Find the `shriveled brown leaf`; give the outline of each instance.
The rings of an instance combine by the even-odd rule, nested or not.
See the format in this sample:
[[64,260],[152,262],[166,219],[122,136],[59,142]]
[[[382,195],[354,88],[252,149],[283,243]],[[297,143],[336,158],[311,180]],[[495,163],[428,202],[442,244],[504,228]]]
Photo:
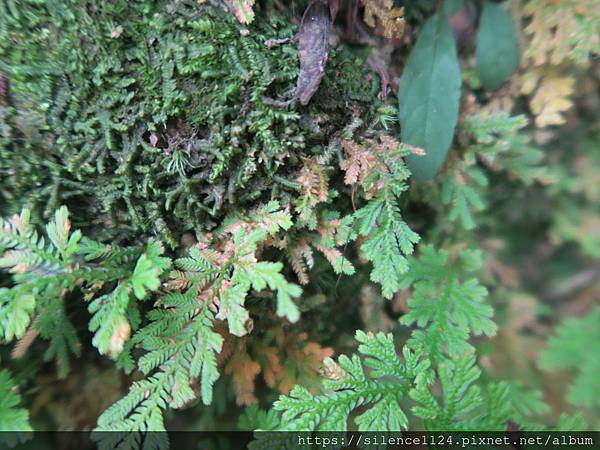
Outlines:
[[302,105],[307,105],[319,86],[325,72],[325,67],[328,55],[328,40],[331,23],[331,17],[328,3],[324,0],[314,0],[308,7],[304,14],[298,35],[299,44],[300,72],[297,83],[296,92],[296,96]]
[[464,7],[449,18],[449,21],[456,41],[459,47],[463,47],[473,40],[475,29],[473,18],[468,7]]
[[404,14],[404,7],[394,7],[394,2],[391,0],[360,0],[364,7],[364,21],[370,28],[375,28],[379,25],[382,29],[381,34],[386,38],[400,38],[404,32],[405,22],[403,18]]
[[314,261],[313,252],[306,239],[301,239],[290,249],[289,256],[292,267],[298,277],[299,283],[305,285],[309,283],[308,270],[312,268]]
[[249,405],[257,401],[254,394],[255,386],[255,377],[261,372],[261,368],[259,364],[251,359],[244,348],[240,348],[233,356],[225,367],[225,373],[231,375],[234,387],[236,398],[236,403],[240,405]]
[[285,107],[297,100],[303,105],[307,105],[317,90],[324,75],[328,54],[328,45],[329,34],[332,22],[332,12],[336,10],[334,4],[331,10],[328,0],[313,0],[305,10],[297,37],[299,48],[300,70],[295,91],[293,97],[287,101],[279,101],[265,97],[262,102],[276,106]]
[[108,353],[111,357],[116,358],[120,354],[123,349],[125,342],[130,338],[131,334],[131,327],[129,323],[125,318],[121,318],[115,327],[111,336],[109,344]]
[[17,342],[13,348],[10,356],[14,359],[18,359],[22,357],[27,351],[39,335],[39,331],[35,328],[35,324],[31,325],[24,335]]

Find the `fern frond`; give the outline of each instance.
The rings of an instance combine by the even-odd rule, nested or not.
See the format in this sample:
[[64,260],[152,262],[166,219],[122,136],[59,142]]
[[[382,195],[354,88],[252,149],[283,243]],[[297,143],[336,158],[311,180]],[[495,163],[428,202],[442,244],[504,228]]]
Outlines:
[[479,267],[480,254],[473,251],[463,251],[457,261],[449,262],[449,253],[443,250],[438,252],[432,246],[426,246],[421,249],[421,254],[419,258],[410,257],[410,271],[406,274],[401,283],[403,290],[414,285],[414,292],[408,303],[409,312],[401,318],[401,323],[408,325],[415,324],[423,329],[415,330],[408,344],[415,349],[426,353],[435,361],[439,360],[444,353],[453,356],[473,351],[473,347],[468,343],[469,334],[492,336],[496,331],[496,326],[491,319],[493,312],[492,307],[484,302],[488,291],[474,278],[464,278]]
[[590,407],[600,408],[600,402],[596,394],[600,388],[600,380],[597,375],[600,368],[600,363],[596,346],[590,347],[587,342],[600,338],[600,328],[598,324],[600,320],[600,307],[597,307],[584,318],[571,318],[564,321],[557,329],[554,336],[550,339],[549,348],[542,354],[542,365],[548,369],[572,369],[576,375],[568,390],[568,399],[572,404]]
[[[464,164],[466,170],[472,170],[476,160],[476,155],[484,160],[487,165],[493,170],[503,170],[527,185],[537,181],[544,183],[548,180],[548,169],[541,164],[544,154],[542,150],[536,146],[531,144],[531,137],[523,131],[528,125],[528,119],[522,115],[511,116],[503,112],[494,114],[482,113],[466,115],[463,125],[465,131],[472,139],[465,155]],[[483,181],[475,179],[480,186],[484,186]]]
[[11,342],[13,339],[22,337],[30,323],[32,315],[35,309],[35,299],[34,295],[23,290],[19,291],[15,289],[0,288],[0,329],[2,332],[2,339],[6,342]]
[[[47,224],[48,246],[29,223],[29,212],[25,209],[22,214],[1,223],[0,239],[5,252],[0,261],[0,267],[9,268],[14,274],[15,285],[10,289],[2,288],[0,292],[0,329],[3,339],[7,341],[21,337],[30,323],[33,315],[37,316],[34,326],[43,338],[51,341],[44,358],[57,360],[60,377],[65,376],[69,369],[68,353],[79,355],[80,347],[74,327],[66,316],[63,302],[67,294],[80,288],[86,300],[91,300],[89,310],[93,315],[88,327],[95,333],[92,343],[102,353],[116,359],[130,335],[132,317],[140,315],[130,306],[131,297],[140,300],[159,287],[161,274],[170,266],[170,260],[162,256],[162,246],[157,242],[151,241],[144,247],[123,248],[116,246],[108,247],[88,239],[83,239],[79,230],[72,231],[67,208],[62,207],[56,211],[53,221]],[[111,285],[116,287],[106,294],[103,289]]]
[[373,168],[363,181],[363,189],[367,192],[375,189],[377,193],[368,203],[353,214],[359,234],[367,237],[361,248],[364,255],[373,265],[371,280],[381,284],[384,297],[389,298],[399,289],[401,276],[409,269],[406,256],[412,254],[415,244],[419,242],[419,236],[413,232],[403,218],[397,204],[400,196],[407,188],[406,181],[410,174],[401,157],[407,154],[407,150],[394,140],[384,136],[381,143],[375,146],[377,166]]
[[0,434],[0,442],[12,447],[19,443],[25,442],[29,438],[27,433],[32,431],[29,421],[29,412],[25,409],[20,407],[21,401],[21,397],[17,392],[16,387],[9,371],[5,369],[0,370],[0,430],[3,430]]
[[337,363],[330,359],[325,361],[326,379],[323,383],[324,394],[314,395],[298,385],[287,396],[281,396],[274,406],[274,410],[282,412],[280,430],[297,431],[347,431],[349,417],[354,410],[364,406],[369,408],[355,419],[360,431],[398,431],[407,427],[408,419],[400,407],[399,401],[406,396],[415,379],[427,378],[430,374],[429,362],[421,359],[406,347],[401,358],[397,355],[391,335],[381,333],[374,335],[357,331],[356,339],[360,344],[358,352],[364,356],[364,362],[356,354],[352,358],[341,356]]
[[[210,404],[212,400],[212,387],[219,376],[215,355],[221,351],[223,337],[212,330],[214,318],[208,303],[198,304],[195,289],[191,288],[184,294],[175,293],[162,297],[162,308],[153,310],[149,315],[151,322],[134,336],[133,341],[147,352],[138,362],[139,369],[149,377],[133,384],[128,394],[104,412],[98,420],[97,433],[94,438],[100,442],[100,448],[127,448],[133,442],[138,447],[143,440],[145,446],[148,441],[157,448],[165,448],[169,445],[164,432],[164,410],[168,408],[181,408],[195,398],[196,394],[191,386],[192,382],[199,377],[201,381],[200,395],[204,404]],[[104,431],[122,431],[122,435],[110,433]],[[147,433],[156,431],[160,433]]]
[[373,263],[373,270],[371,274],[372,281],[380,283],[384,297],[389,298],[399,290],[401,277],[408,271],[408,262],[406,256],[411,254],[414,250],[414,245],[419,242],[419,236],[411,230],[402,217],[399,209],[396,205],[396,195],[389,190],[382,191],[364,207],[356,211],[355,215],[359,228],[359,233],[367,238],[361,249],[367,259]]
[[[202,243],[190,248],[188,255],[175,261],[176,270],[171,273],[172,280],[165,284],[180,290],[161,297],[156,308],[148,313],[149,323],[138,331],[132,339],[133,343],[147,352],[138,360],[138,368],[149,377],[132,387],[129,394],[106,411],[99,420],[97,431],[116,430],[129,430],[132,436],[122,437],[138,442],[144,432],[163,428],[163,411],[167,408],[181,408],[198,396],[191,385],[200,376],[200,397],[206,406],[212,402],[212,388],[219,375],[216,356],[222,349],[223,337],[213,330],[214,319],[227,319],[230,332],[235,335],[246,335],[249,315],[243,304],[251,288],[259,292],[267,287],[277,293],[277,314],[294,321],[298,319],[298,310],[292,299],[302,293],[298,286],[290,283],[281,275],[282,263],[257,260],[256,255],[259,245],[267,239],[270,231],[274,233],[291,225],[288,214],[283,214],[276,203],[272,203],[251,215],[257,222],[230,218],[216,234],[227,239],[221,251],[209,247]],[[132,276],[144,276],[138,281],[141,294],[158,286],[156,279],[158,272],[150,260],[161,257],[155,252],[153,257],[144,258],[145,254],[140,257]],[[121,285],[136,292],[132,280]],[[117,445],[108,438],[102,445]],[[102,442],[102,433],[96,436]]]
[[92,343],[96,346],[101,354],[108,354],[111,358],[115,358],[122,352],[124,343],[129,339],[131,332],[131,326],[127,317],[127,313],[132,295],[139,300],[143,300],[149,291],[154,291],[160,286],[160,274],[170,266],[170,260],[161,256],[162,248],[158,243],[150,240],[145,251],[138,259],[130,276],[120,281],[114,290],[93,300],[90,304],[88,309],[93,315],[89,323],[89,330],[95,333]]
[[482,211],[485,207],[485,203],[483,197],[483,188],[487,187],[488,183],[488,179],[484,172],[476,167],[468,167],[462,171],[458,171],[454,177],[448,177],[442,182],[441,198],[443,205],[450,205],[448,220],[453,222],[460,220],[462,226],[467,230],[474,228],[475,222],[472,213]]
[[426,380],[420,380],[416,383],[416,387],[410,391],[410,397],[418,403],[412,410],[415,415],[424,419],[426,429],[447,430],[458,430],[463,429],[464,423],[470,419],[468,415],[483,404],[483,398],[479,387],[474,384],[480,376],[480,371],[475,364],[475,358],[461,355],[453,360],[445,360],[440,363],[437,370],[442,391],[441,398],[437,398],[431,391]]
[[[5,268],[14,273],[37,271],[43,273],[53,273],[67,270],[68,263],[58,256],[58,248],[55,243],[66,246],[67,243],[58,240],[50,246],[46,246],[44,238],[39,236],[29,222],[30,212],[26,208],[20,215],[16,215],[7,221],[0,221],[0,247],[6,252],[0,259],[0,268]],[[64,206],[55,214],[55,221],[48,225],[48,230],[53,231],[66,225],[60,222],[67,212]],[[79,236],[74,234],[74,246]],[[54,235],[55,240],[58,235]]]

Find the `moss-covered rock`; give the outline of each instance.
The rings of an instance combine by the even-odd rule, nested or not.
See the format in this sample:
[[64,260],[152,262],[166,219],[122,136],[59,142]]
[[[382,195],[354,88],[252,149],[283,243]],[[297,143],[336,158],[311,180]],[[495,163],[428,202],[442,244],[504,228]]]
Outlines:
[[[126,230],[154,232],[173,245],[183,230],[212,228],[227,212],[275,198],[288,205],[296,195],[294,188],[303,157],[322,152],[359,111],[364,121],[375,108],[377,82],[367,81],[364,63],[345,49],[331,50],[325,80],[308,108],[295,105],[285,109],[263,104],[262,97],[285,98],[292,93],[298,72],[297,44],[266,45],[267,40],[293,37],[296,30],[290,18],[271,12],[245,29],[229,14],[194,1],[160,2],[77,2],[62,1],[46,3],[33,2],[19,11],[7,12],[3,27],[2,59],[11,63],[1,69],[11,76],[13,109],[4,109],[2,119],[4,140],[0,156],[0,170],[6,182],[1,192],[5,202],[18,195],[36,211],[42,203],[48,213],[66,199],[87,211],[88,218],[104,217],[123,236]],[[45,132],[40,136],[28,136],[26,121],[43,121]]]

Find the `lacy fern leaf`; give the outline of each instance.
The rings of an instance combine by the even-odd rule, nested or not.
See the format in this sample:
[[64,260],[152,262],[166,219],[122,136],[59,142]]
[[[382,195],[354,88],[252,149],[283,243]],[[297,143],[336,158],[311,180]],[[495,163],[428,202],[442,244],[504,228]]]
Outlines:
[[[148,291],[157,289],[160,283],[159,276],[170,264],[170,260],[161,256],[162,248],[157,242],[151,241],[145,246],[126,249],[117,246],[107,247],[88,239],[83,239],[79,230],[72,231],[67,208],[62,207],[56,211],[53,220],[46,227],[48,242],[38,234],[29,222],[30,214],[28,210],[0,224],[0,242],[5,252],[0,259],[0,267],[12,271],[15,283],[13,287],[0,289],[0,321],[2,338],[8,342],[22,337],[30,325],[32,317],[37,316],[33,326],[42,337],[51,341],[45,357],[57,359],[60,375],[64,376],[69,369],[68,356],[69,352],[79,355],[79,345],[75,329],[66,315],[63,303],[66,296],[77,289],[85,292],[84,298],[91,301],[88,309],[93,315],[88,327],[96,334],[92,342],[102,354],[107,354],[113,358],[118,356],[131,332],[130,316],[133,312],[130,306],[131,298],[143,299]],[[110,291],[103,294],[103,289],[110,286],[115,287]]]
[[113,358],[117,357],[123,349],[123,345],[130,335],[131,329],[127,317],[127,313],[132,294],[139,300],[143,300],[149,291],[155,290],[160,286],[160,274],[170,266],[170,260],[160,256],[162,249],[158,243],[151,241],[147,246],[146,251],[138,258],[130,276],[120,281],[115,289],[110,293],[100,296],[90,303],[89,310],[93,315],[89,325],[90,331],[95,332],[93,343],[98,349],[101,354],[107,354]]
[[407,418],[398,403],[407,393],[416,378],[427,377],[429,364],[407,349],[403,352],[402,359],[396,353],[392,336],[381,333],[375,335],[357,331],[356,340],[360,343],[359,351],[365,358],[363,362],[356,354],[352,357],[342,356],[338,359],[337,363],[330,359],[325,361],[325,379],[322,386],[326,393],[314,395],[298,385],[291,391],[289,396],[282,396],[274,405],[274,410],[282,412],[280,429],[299,431],[343,431],[348,429],[349,416],[356,409],[362,406],[369,406],[368,410],[357,417],[356,422],[360,431],[399,431],[408,425]]
[[439,359],[443,354],[458,355],[474,350],[468,341],[469,334],[493,336],[497,327],[491,319],[493,312],[492,307],[485,302],[487,291],[474,277],[463,279],[478,268],[480,256],[478,252],[464,250],[455,261],[449,262],[449,253],[443,250],[438,252],[431,246],[421,247],[421,254],[419,258],[410,257],[410,270],[402,280],[401,287],[405,289],[414,285],[413,294],[408,303],[409,312],[401,318],[401,323],[408,325],[415,324],[422,328],[414,332],[409,343],[415,349],[426,352],[434,361]]
[[28,432],[33,431],[29,422],[29,412],[25,409],[21,407],[21,397],[16,391],[14,382],[9,371],[5,369],[0,370],[0,429],[3,433],[0,433],[0,441],[11,447],[18,443],[27,440],[27,435],[23,432]]
[[379,168],[371,173],[363,180],[363,187],[367,192],[377,186],[377,194],[366,205],[355,212],[354,216],[359,234],[367,237],[361,248],[366,258],[373,263],[372,280],[381,284],[384,297],[389,298],[399,289],[401,276],[408,270],[406,255],[410,255],[414,251],[414,246],[419,240],[419,236],[413,232],[403,218],[397,204],[401,195],[407,188],[406,180],[410,174],[401,157],[407,154],[407,150],[397,143],[384,141],[381,145],[375,147]]
[[565,321],[556,329],[555,336],[550,339],[549,347],[543,355],[542,360],[544,367],[551,369],[570,369],[575,371],[576,375],[568,391],[568,398],[573,404],[591,407],[600,408],[600,401],[594,393],[600,389],[600,380],[597,375],[600,368],[600,360],[597,349],[586,344],[591,339],[596,342],[600,337],[600,330],[598,326],[600,319],[600,307],[596,307],[590,314],[582,318],[572,318]]
[[[128,394],[104,412],[98,421],[96,438],[102,446],[124,448],[132,442],[140,446],[154,435],[148,431],[164,431],[164,409],[183,407],[199,395],[205,405],[211,404],[213,397],[213,385],[219,377],[216,355],[222,351],[223,336],[214,330],[214,319],[227,320],[230,333],[239,336],[247,334],[250,318],[244,303],[251,290],[261,291],[267,288],[277,292],[277,314],[290,320],[298,320],[298,310],[292,299],[302,293],[299,287],[286,281],[281,273],[282,263],[256,260],[259,246],[281,229],[291,225],[288,215],[282,213],[277,203],[271,203],[245,218],[231,217],[216,234],[220,240],[212,245],[201,242],[190,248],[187,256],[175,260],[175,267],[164,287],[170,292],[157,301],[158,307],[148,313],[149,322],[132,337],[132,343],[146,352],[138,361],[138,368],[148,377],[132,385]],[[146,289],[156,286],[154,277],[158,274],[144,258],[148,251],[138,259],[132,278],[139,273],[145,277],[138,280],[139,293],[144,294]],[[120,436],[104,435],[104,431],[130,431]],[[199,377],[199,394],[192,387]],[[148,262],[157,257],[155,251],[153,257],[147,256]],[[135,291],[134,284],[130,281],[131,289]]]

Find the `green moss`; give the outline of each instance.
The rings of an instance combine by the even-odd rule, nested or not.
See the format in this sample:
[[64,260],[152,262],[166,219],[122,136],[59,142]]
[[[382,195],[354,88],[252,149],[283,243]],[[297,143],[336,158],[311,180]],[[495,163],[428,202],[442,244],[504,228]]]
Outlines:
[[[263,104],[262,97],[286,98],[293,90],[298,71],[297,45],[292,43],[267,48],[266,39],[292,37],[297,29],[288,18],[271,13],[244,30],[231,15],[193,1],[138,3],[134,2],[58,2],[29,2],[18,19],[9,13],[3,21],[2,32],[7,38],[1,49],[18,101],[19,117],[34,116],[45,123],[41,156],[29,140],[15,142],[15,114],[2,116],[9,142],[1,149],[0,169],[9,180],[2,194],[6,200],[19,195],[29,204],[43,202],[48,213],[68,197],[91,217],[105,216],[111,225],[119,225],[119,234],[128,229],[155,233],[174,245],[182,230],[211,228],[229,211],[276,197],[285,204],[294,196],[290,181],[296,177],[303,155],[322,152],[330,139],[352,120],[352,107],[360,109],[364,119],[375,107],[377,82],[365,83],[366,67],[346,50],[331,51],[327,75],[314,102],[307,108],[280,109]],[[40,176],[53,179],[36,184],[53,187],[38,192],[35,182]],[[31,160],[17,165],[16,160],[25,158]],[[8,173],[21,166],[21,173]]]

